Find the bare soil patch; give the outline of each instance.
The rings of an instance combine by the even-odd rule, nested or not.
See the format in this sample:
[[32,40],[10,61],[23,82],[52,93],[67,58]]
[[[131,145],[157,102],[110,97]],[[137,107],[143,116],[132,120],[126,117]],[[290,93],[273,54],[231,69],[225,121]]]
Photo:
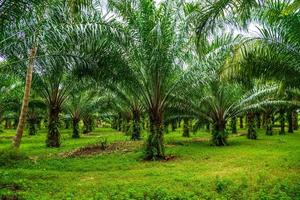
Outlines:
[[131,152],[141,147],[142,147],[142,141],[124,141],[120,142],[117,142],[109,144],[96,144],[83,147],[75,149],[75,150],[68,152],[67,152],[60,154],[63,157],[72,157],[83,156],[99,154],[111,153],[120,152],[124,153],[129,152]]

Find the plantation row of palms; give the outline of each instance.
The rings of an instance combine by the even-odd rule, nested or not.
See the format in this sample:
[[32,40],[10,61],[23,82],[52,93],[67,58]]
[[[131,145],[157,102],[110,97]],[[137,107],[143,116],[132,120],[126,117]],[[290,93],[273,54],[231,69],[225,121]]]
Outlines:
[[204,125],[211,126],[212,144],[219,146],[227,145],[230,124],[232,133],[236,133],[237,119],[247,118],[247,138],[257,139],[256,127],[260,127],[261,115],[266,129],[266,134],[272,135],[275,120],[280,122],[280,134],[285,134],[285,123],[288,122],[289,132],[297,128],[297,110],[299,106],[300,44],[300,16],[297,1],[275,1],[223,0],[186,2],[169,0],[158,2],[151,0],[108,0],[106,9],[102,9],[105,5],[99,1],[78,1],[72,0],[63,2],[55,0],[43,1],[32,0],[30,1],[5,1],[0,8],[1,33],[0,38],[1,71],[0,84],[0,119],[10,123],[13,119],[17,130],[12,144],[16,149],[20,146],[24,128],[28,124],[30,134],[35,134],[37,125],[43,121],[48,130],[46,141],[47,147],[60,147],[60,121],[64,120],[67,127],[72,124],[74,138],[79,138],[79,124],[82,119],[86,133],[92,131],[93,123],[100,120],[110,123],[112,127],[131,135],[132,140],[140,140],[142,129],[148,132],[146,143],[145,158],[152,160],[164,158],[164,134],[170,126],[184,120],[184,136],[188,137],[191,124],[195,130]]

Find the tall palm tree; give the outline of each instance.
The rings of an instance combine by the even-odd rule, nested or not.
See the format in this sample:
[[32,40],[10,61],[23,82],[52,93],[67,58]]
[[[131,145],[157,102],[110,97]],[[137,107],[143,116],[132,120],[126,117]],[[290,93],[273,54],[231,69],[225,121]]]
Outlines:
[[72,78],[63,65],[63,62],[52,62],[46,59],[42,63],[40,60],[40,67],[45,70],[34,73],[36,76],[34,88],[41,96],[45,101],[47,105],[48,109],[48,133],[46,143],[48,147],[60,147],[60,136],[58,126],[59,128],[59,115],[65,102],[69,96],[73,88],[74,84]]
[[113,0],[109,1],[110,6],[118,15],[121,19],[121,23],[129,38],[129,45],[125,48],[128,67],[128,73],[131,77],[122,83],[139,98],[146,110],[149,117],[150,130],[146,144],[146,153],[145,158],[154,160],[164,158],[163,125],[163,118],[166,106],[169,102],[170,95],[179,85],[183,77],[183,64],[182,57],[184,53],[183,48],[187,43],[187,27],[185,23],[183,6],[179,3],[172,1],[167,1],[163,2],[158,5],[152,0],[127,1]]
[[[27,2],[21,1],[4,1],[1,5],[0,10],[1,20],[0,20],[2,31],[1,29],[0,44],[0,54],[8,60],[17,60],[20,64],[27,65],[27,69],[23,101],[20,114],[16,135],[13,140],[13,146],[17,149],[20,145],[20,143],[24,129],[28,107],[32,80],[32,75],[35,59],[37,55],[40,38],[40,32],[44,31],[45,26],[42,26],[43,22],[43,17],[42,13],[44,12],[45,4],[35,0],[31,0]],[[19,11],[26,8],[28,12]],[[27,53],[29,50],[29,54]]]

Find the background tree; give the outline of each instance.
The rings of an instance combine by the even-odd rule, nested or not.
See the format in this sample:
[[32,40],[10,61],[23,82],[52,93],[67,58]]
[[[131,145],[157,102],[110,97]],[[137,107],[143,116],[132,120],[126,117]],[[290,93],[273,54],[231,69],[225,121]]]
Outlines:
[[29,132],[28,130],[29,135],[35,135],[37,131],[36,129],[38,124],[39,119],[43,118],[44,112],[46,110],[46,106],[43,100],[36,98],[31,98],[30,103],[29,101],[29,106],[27,114],[27,123],[29,127],[28,126]]

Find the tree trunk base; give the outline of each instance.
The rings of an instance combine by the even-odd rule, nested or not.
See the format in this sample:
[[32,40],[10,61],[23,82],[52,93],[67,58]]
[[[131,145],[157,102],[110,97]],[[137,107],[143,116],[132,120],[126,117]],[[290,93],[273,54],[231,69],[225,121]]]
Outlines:
[[227,146],[228,145],[227,142],[227,138],[223,137],[213,137],[212,141],[212,145],[215,146]]
[[50,122],[52,123],[48,125],[48,133],[46,142],[46,146],[49,147],[60,147],[60,134],[57,126],[58,126],[56,121],[52,122]]
[[72,138],[76,139],[79,138],[80,138],[80,136],[78,130],[74,132],[74,129],[73,131]]
[[212,145],[215,146],[226,146],[227,144],[227,135],[226,131],[213,131],[212,140]]
[[160,135],[149,135],[146,146],[146,150],[144,159],[147,160],[161,160],[165,158],[164,151],[163,138],[162,134]]
[[285,135],[285,131],[280,130],[279,133],[279,135]]
[[46,143],[46,146],[49,147],[60,147],[60,141],[59,143],[60,138],[59,134],[55,134],[55,135],[48,136]]
[[247,136],[248,139],[256,140],[257,139],[257,135],[255,130],[251,130],[253,131],[248,131]]
[[268,136],[272,136],[273,135],[273,131],[271,130],[266,130],[266,135]]

